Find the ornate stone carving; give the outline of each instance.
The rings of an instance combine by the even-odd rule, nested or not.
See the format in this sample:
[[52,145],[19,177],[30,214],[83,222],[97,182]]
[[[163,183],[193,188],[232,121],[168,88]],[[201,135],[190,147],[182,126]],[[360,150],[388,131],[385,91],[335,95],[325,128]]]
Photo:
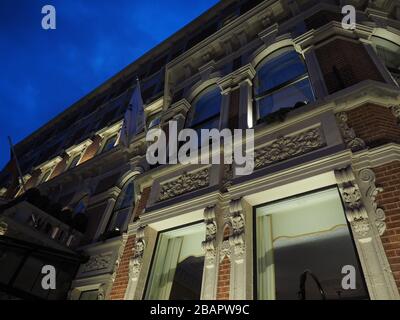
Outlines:
[[314,128],[306,131],[294,136],[281,137],[271,144],[255,151],[255,168],[258,169],[268,165],[290,159],[313,151],[324,147],[326,144],[322,136],[320,128]]
[[88,262],[84,264],[81,270],[82,273],[86,273],[96,271],[107,269],[110,266],[112,258],[112,253],[105,253],[107,254],[103,254],[95,255],[90,257]]
[[220,262],[226,257],[228,257],[230,260],[231,254],[231,245],[229,240],[226,240],[222,242],[220,249]]
[[135,280],[139,279],[138,278],[140,273],[143,260],[143,256],[146,243],[145,244],[144,233],[145,227],[140,227],[142,228],[139,228],[136,235],[136,239],[134,249],[134,255],[132,259],[130,260],[129,265],[129,275],[130,279]]
[[2,221],[0,221],[0,236],[4,236],[7,233],[8,225],[6,222]]
[[192,173],[185,173],[178,178],[172,181],[162,184],[160,192],[159,200],[162,201],[193,191],[209,186],[209,168],[203,170]]
[[369,241],[371,238],[366,236],[369,234],[370,228],[369,219],[367,211],[363,204],[360,190],[355,180],[355,177],[350,166],[346,168],[341,170],[336,170],[335,174],[339,187],[345,207],[346,217],[356,234],[360,239],[366,239],[363,241]]
[[245,251],[245,222],[242,205],[241,203],[241,199],[231,201],[229,209],[230,215],[230,221],[232,228],[232,234],[229,239],[229,242],[232,248],[236,258],[243,258]]
[[206,239],[202,243],[202,247],[205,252],[206,265],[213,265],[215,261],[216,253],[215,244],[216,242],[217,226],[215,218],[215,206],[211,207],[205,209],[204,214],[204,221],[206,225]]
[[367,185],[366,193],[365,195],[367,199],[371,202],[372,207],[374,211],[374,215],[373,219],[380,235],[383,235],[386,229],[386,221],[385,223],[386,216],[384,210],[378,207],[376,200],[378,193],[383,191],[383,188],[376,187],[375,183],[376,179],[375,174],[371,169],[364,169],[360,171],[359,176],[361,183]]
[[353,129],[349,127],[347,123],[348,119],[347,115],[344,111],[340,113],[336,114],[337,121],[343,137],[345,143],[347,147],[354,151],[357,151],[365,148],[366,147],[365,142],[361,139],[356,137],[356,135]]

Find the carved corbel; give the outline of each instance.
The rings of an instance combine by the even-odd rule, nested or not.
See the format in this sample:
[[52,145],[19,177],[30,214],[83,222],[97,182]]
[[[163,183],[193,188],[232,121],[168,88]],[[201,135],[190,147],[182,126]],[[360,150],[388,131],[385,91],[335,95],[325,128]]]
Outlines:
[[371,218],[375,224],[378,230],[380,236],[382,236],[386,230],[386,217],[385,213],[383,209],[378,207],[376,200],[378,193],[383,191],[383,189],[375,185],[376,177],[374,172],[370,169],[364,169],[359,172],[359,177],[361,185],[365,186],[365,197],[370,203],[372,207],[373,212],[373,216]]
[[140,273],[143,260],[143,256],[145,247],[146,246],[145,237],[144,230],[145,232],[145,227],[140,227],[137,232],[136,235],[136,239],[134,249],[134,255],[132,259],[130,260],[129,265],[129,276],[131,280],[137,280],[139,276]]
[[335,171],[335,175],[339,188],[344,204],[346,217],[351,226],[354,231],[360,242],[368,242],[371,240],[369,219],[367,211],[362,201],[362,198],[359,186],[357,185],[355,177],[352,170],[350,166],[347,168]]
[[356,135],[353,129],[349,127],[347,123],[348,119],[348,115],[344,112],[343,112],[336,114],[337,121],[342,134],[342,136],[347,147],[351,149],[353,151],[358,151],[364,149],[366,146],[365,142],[361,139],[356,137]]
[[241,203],[241,199],[231,201],[229,208],[230,217],[230,221],[232,228],[232,234],[229,238],[229,242],[233,250],[233,252],[237,258],[243,258],[245,251],[245,220],[243,212],[243,208]]
[[206,227],[206,236],[205,241],[202,242],[202,247],[205,252],[206,265],[213,265],[215,261],[216,253],[216,243],[217,227],[215,211],[215,206],[211,207],[205,209],[204,214],[204,220]]

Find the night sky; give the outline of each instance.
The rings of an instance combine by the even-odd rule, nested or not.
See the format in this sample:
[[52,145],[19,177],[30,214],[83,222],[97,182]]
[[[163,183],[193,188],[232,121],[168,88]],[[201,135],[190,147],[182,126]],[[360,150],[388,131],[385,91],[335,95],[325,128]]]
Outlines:
[[[33,132],[112,76],[215,4],[218,0],[150,0],[146,1],[128,0],[44,0],[0,0],[0,171],[10,158],[7,136],[11,136],[15,144]],[[40,9],[47,4],[53,5],[56,9],[57,17],[57,30],[42,30],[41,23],[43,16]]]

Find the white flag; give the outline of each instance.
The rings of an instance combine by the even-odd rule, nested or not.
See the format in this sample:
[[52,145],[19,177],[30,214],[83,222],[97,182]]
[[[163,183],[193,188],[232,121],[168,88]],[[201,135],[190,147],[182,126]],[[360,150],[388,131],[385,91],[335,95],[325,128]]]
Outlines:
[[137,81],[137,85],[133,93],[126,112],[125,115],[123,125],[121,130],[121,134],[120,141],[125,147],[129,147],[130,144],[134,136],[135,136],[143,131],[145,127],[145,118],[143,102],[141,94],[141,90],[139,81]]

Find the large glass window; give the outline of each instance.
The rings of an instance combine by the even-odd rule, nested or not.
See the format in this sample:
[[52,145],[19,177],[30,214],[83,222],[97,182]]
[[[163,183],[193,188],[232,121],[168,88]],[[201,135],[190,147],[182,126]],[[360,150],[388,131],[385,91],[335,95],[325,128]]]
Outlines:
[[127,182],[122,189],[121,193],[117,201],[108,226],[108,232],[113,233],[121,233],[125,228],[129,214],[132,212],[134,205],[134,182],[133,178]]
[[274,52],[261,62],[257,69],[254,88],[255,92],[255,99],[257,120],[261,119],[272,113],[277,111],[282,108],[292,108],[299,104],[309,103],[314,100],[312,89],[310,83],[306,66],[301,56],[291,47],[285,47]]
[[219,126],[220,111],[222,98],[221,93],[219,88],[213,86],[203,91],[194,101],[189,126],[190,127],[196,130],[197,129],[209,129],[218,128]]
[[200,300],[204,263],[204,252],[201,246],[205,232],[204,224],[202,223],[161,233],[158,240],[154,259],[146,293],[146,299],[155,300]]
[[[262,206],[256,210],[257,284],[258,299],[266,299],[293,300],[298,299],[301,291],[303,274],[313,274],[317,281],[310,277],[304,283],[304,293],[306,299],[323,299],[317,284],[319,282],[327,299],[369,299],[366,291],[355,250],[343,209],[339,191],[335,188]],[[345,275],[341,273],[344,266],[353,266],[356,271],[356,290],[343,290],[342,281]]]
[[372,40],[375,45],[378,55],[388,70],[390,72],[400,86],[400,46],[388,40],[378,37],[372,37]]

